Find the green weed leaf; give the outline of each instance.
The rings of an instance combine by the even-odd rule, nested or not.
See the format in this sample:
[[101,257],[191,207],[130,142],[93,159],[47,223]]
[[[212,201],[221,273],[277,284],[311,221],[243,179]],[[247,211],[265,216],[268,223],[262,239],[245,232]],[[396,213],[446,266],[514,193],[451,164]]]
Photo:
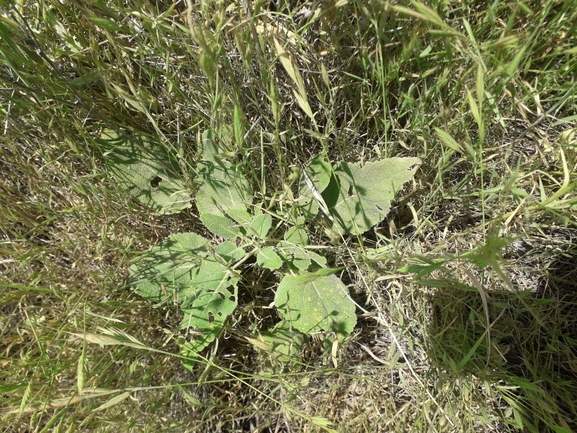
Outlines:
[[144,204],[160,214],[174,213],[190,207],[190,197],[178,175],[180,171],[177,161],[168,154],[165,148],[148,136],[135,134],[130,137],[126,135],[120,135],[112,129],[105,129],[97,142],[104,146],[106,162],[110,170],[121,186],[130,194]]
[[210,131],[206,131],[203,136],[203,148],[202,159],[197,166],[197,182],[198,188],[196,196],[196,203],[200,214],[210,214],[230,217],[237,222],[243,224],[250,222],[251,218],[247,211],[247,207],[252,201],[252,195],[249,184],[236,167],[219,154]]
[[265,247],[258,252],[257,259],[257,264],[263,268],[272,269],[278,269],[282,266],[283,262],[280,256],[276,253],[272,247]]
[[203,258],[208,256],[210,244],[208,240],[194,233],[185,233],[173,235],[159,245],[153,247],[136,261],[129,269],[130,277],[130,283],[138,294],[151,302],[160,303],[175,297],[180,290],[190,284],[191,272],[200,262]]
[[182,286],[178,294],[179,301],[185,306],[194,304],[196,298],[203,292],[218,292],[237,283],[238,280],[234,277],[232,272],[224,265],[212,258],[208,258],[201,261],[199,265],[190,270],[188,285]]
[[272,226],[272,217],[268,214],[258,214],[253,217],[250,226],[252,231],[257,237],[261,239],[265,239],[269,231]]
[[214,250],[216,255],[228,264],[231,264],[238,261],[243,258],[246,254],[245,250],[234,243],[229,241],[226,241],[216,246]]
[[216,235],[221,237],[225,239],[231,239],[236,237],[240,235],[241,233],[240,227],[235,222],[228,218],[224,216],[220,215],[216,215],[208,213],[204,213],[200,215],[200,219],[209,230]]
[[[184,317],[179,325],[181,329],[193,328],[200,332],[196,337],[185,345],[188,355],[192,358],[216,339],[224,326],[225,321],[237,306],[237,286],[238,280],[232,276],[229,270],[216,262],[205,260],[195,271],[191,287],[184,295],[183,309]],[[234,286],[234,294],[229,290],[230,286]]]
[[308,249],[305,249],[304,246],[285,241],[280,241],[277,246],[277,252],[284,262],[291,264],[292,266],[301,271],[306,271],[311,266],[312,262],[316,262],[318,266],[322,267],[326,265],[326,258]]
[[215,262],[204,261],[202,265],[197,270],[197,282],[202,281],[202,286],[190,287],[186,294],[183,304],[183,309],[185,316],[181,323],[181,329],[192,327],[197,329],[206,330],[212,328],[231,314],[237,304],[236,296],[227,289],[235,284],[239,281],[234,278],[230,279],[230,275],[218,268],[219,264]]
[[284,277],[277,289],[275,304],[284,318],[295,328],[305,333],[309,333],[322,330],[344,334],[349,334],[356,324],[355,305],[348,295],[347,288],[336,275],[310,277],[310,274],[303,273],[299,275],[288,275]]
[[[171,300],[180,304],[185,315],[180,326],[184,328],[192,327],[198,331],[198,336],[194,341],[187,343],[188,357],[201,350],[216,338],[224,325],[226,319],[234,310],[237,304],[237,278],[225,263],[240,259],[244,256],[244,251],[231,242],[225,242],[212,249],[208,240],[193,233],[185,233],[172,236],[140,257],[130,269],[131,283],[137,293],[149,300],[158,303]],[[234,291],[229,291],[232,286]]]
[[403,184],[412,178],[421,162],[420,158],[390,158],[379,161],[366,163],[364,166],[342,162],[335,168],[331,182],[322,194],[334,219],[332,229],[342,235],[350,233],[360,235],[383,220],[389,211],[392,199]]
[[288,242],[303,246],[308,244],[308,236],[306,232],[302,227],[296,226],[292,226],[285,232],[284,239]]

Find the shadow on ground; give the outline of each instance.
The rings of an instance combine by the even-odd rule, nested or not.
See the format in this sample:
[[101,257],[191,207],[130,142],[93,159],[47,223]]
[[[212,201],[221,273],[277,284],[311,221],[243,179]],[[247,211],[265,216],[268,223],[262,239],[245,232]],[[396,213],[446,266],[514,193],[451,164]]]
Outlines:
[[433,319],[430,331],[432,349],[429,354],[432,361],[448,380],[456,380],[464,375],[472,375],[489,384],[501,394],[504,405],[496,410],[516,409],[502,415],[521,417],[525,431],[577,431],[577,404],[574,398],[577,392],[577,249],[568,249],[550,257],[548,265],[543,269],[532,269],[540,274],[539,282],[533,290],[520,288],[519,292],[497,291],[486,288],[490,327],[490,351],[488,341],[485,308],[477,289],[456,282],[454,287],[439,289],[432,300],[433,306]]

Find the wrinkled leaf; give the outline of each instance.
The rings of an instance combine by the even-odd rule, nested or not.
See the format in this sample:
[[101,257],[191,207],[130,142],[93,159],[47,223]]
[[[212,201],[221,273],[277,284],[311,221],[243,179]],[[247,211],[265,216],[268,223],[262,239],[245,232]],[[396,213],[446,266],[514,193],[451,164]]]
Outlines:
[[105,129],[98,141],[105,149],[106,163],[121,186],[133,197],[160,214],[174,213],[190,207],[190,196],[179,176],[180,171],[177,161],[169,155],[164,147],[149,136],[134,134],[132,136],[120,135],[111,129]]
[[360,235],[382,221],[389,211],[392,200],[403,184],[412,178],[421,162],[420,158],[390,158],[379,161],[366,163],[364,166],[342,162],[336,167],[330,185],[323,191],[323,196],[334,219],[332,229],[341,235],[350,233]]
[[288,275],[283,278],[277,289],[275,304],[284,318],[295,328],[305,333],[309,333],[322,330],[344,334],[349,334],[356,324],[355,305],[348,295],[347,288],[337,276],[333,275],[311,278],[305,272],[300,275]]
[[247,207],[252,201],[252,195],[250,187],[243,175],[236,167],[219,154],[211,133],[208,131],[203,134],[203,148],[202,159],[197,166],[197,182],[198,188],[196,196],[196,203],[200,214],[210,214],[222,216],[229,216],[237,222],[243,224],[249,222],[251,218],[247,211]]
[[272,269],[279,269],[283,264],[282,260],[278,254],[274,250],[272,247],[265,247],[258,252],[257,259],[257,264],[263,268]]

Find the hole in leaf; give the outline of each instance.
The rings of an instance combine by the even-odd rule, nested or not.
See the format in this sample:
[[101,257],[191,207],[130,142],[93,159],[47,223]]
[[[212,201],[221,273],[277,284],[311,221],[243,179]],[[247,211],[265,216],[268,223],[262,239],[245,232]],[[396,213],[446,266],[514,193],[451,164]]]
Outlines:
[[234,302],[235,302],[235,297],[236,296],[232,295],[229,297],[229,301]]
[[209,312],[208,315],[208,319],[209,323],[210,323],[214,322],[215,318],[214,319],[214,314],[211,312]]
[[155,176],[150,182],[151,187],[156,188],[158,188],[159,185],[162,180],[162,178],[158,176]]
[[348,195],[351,196],[354,194],[354,190],[353,185],[350,185],[348,189]]

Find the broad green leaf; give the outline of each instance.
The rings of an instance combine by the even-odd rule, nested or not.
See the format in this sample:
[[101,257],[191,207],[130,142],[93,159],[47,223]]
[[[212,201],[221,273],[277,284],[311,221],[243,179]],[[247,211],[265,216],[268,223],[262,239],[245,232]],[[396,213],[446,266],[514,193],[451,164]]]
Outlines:
[[180,345],[180,355],[187,358],[185,359],[181,359],[183,365],[187,370],[191,371],[197,361],[199,353],[208,346],[217,338],[223,328],[215,327],[212,329],[206,330],[202,333],[200,333],[191,340]]
[[246,253],[243,248],[238,246],[234,242],[226,241],[216,246],[214,250],[216,255],[225,261],[225,262],[230,264],[240,260],[246,255]]
[[[326,189],[330,182],[332,171],[332,166],[326,160],[324,154],[320,154],[313,158],[310,162],[304,169],[305,174],[301,175],[299,186],[299,200],[298,198],[299,207],[303,214],[306,221],[313,219],[318,213],[319,208],[318,201],[314,196],[318,194],[322,196],[322,192]],[[309,181],[307,183],[307,176]]]
[[[136,261],[130,270],[132,284],[136,292],[154,302],[172,301],[181,303],[181,308],[185,314],[180,328],[194,327],[199,335],[193,342],[189,342],[186,350],[200,351],[216,338],[227,318],[237,305],[236,286],[239,280],[230,269],[222,263],[244,256],[244,252],[231,242],[226,242],[211,250],[209,241],[198,235],[191,233],[173,235],[166,241],[151,249]],[[234,294],[229,290],[234,286]]]
[[250,227],[252,231],[257,237],[261,239],[265,239],[269,231],[272,226],[272,217],[268,214],[257,214],[252,219]]
[[148,301],[159,304],[163,303],[170,300],[174,296],[164,289],[164,284],[156,281],[144,281],[134,286],[134,290],[142,297]]
[[334,219],[332,229],[342,235],[350,233],[360,235],[383,220],[389,211],[393,198],[403,184],[412,178],[421,162],[420,158],[390,158],[379,161],[366,163],[363,167],[359,164],[350,164],[343,162],[335,168],[334,174],[328,187],[323,191],[323,196]]
[[[180,324],[180,329],[194,328],[199,334],[191,341],[182,348],[188,351],[187,356],[193,357],[210,344],[220,333],[228,316],[233,312],[237,305],[236,286],[238,280],[234,278],[229,279],[230,275],[218,270],[214,262],[202,268],[208,261],[203,261],[196,277],[197,281],[202,281],[205,286],[204,289],[200,287],[187,294],[186,307],[182,308],[184,316]],[[234,286],[234,295],[228,288]],[[188,365],[192,365],[189,360]]]
[[132,136],[122,135],[111,129],[105,129],[98,141],[105,149],[106,163],[121,186],[133,196],[144,204],[160,214],[173,213],[190,207],[190,196],[179,176],[180,171],[177,161],[167,153],[166,148],[149,136],[134,134]]
[[278,254],[274,250],[272,247],[265,247],[258,252],[257,259],[257,264],[263,268],[272,269],[279,269],[283,264],[282,260]]
[[200,218],[203,223],[212,233],[225,239],[231,239],[236,237],[240,235],[241,233],[240,227],[235,222],[224,216],[220,215],[216,215],[208,213],[204,213],[200,215]]
[[344,334],[349,334],[356,324],[355,305],[348,295],[347,288],[339,278],[334,275],[311,278],[306,272],[299,275],[288,275],[284,277],[277,289],[275,304],[284,318],[295,328],[305,333],[309,333],[322,330]]
[[189,327],[204,331],[209,331],[218,328],[222,328],[223,321],[235,310],[237,303],[236,296],[224,287],[222,287],[217,290],[212,291],[206,290],[197,290],[195,294],[189,296],[188,308],[182,308],[185,315],[180,325],[181,329],[185,329]]
[[157,303],[164,302],[175,297],[182,287],[187,287],[190,282],[192,269],[199,265],[200,261],[209,255],[209,241],[201,236],[193,233],[183,233],[174,235],[158,245],[153,247],[143,255],[136,260],[129,270],[130,276],[130,283],[138,294],[150,301]]
[[189,273],[190,280],[187,287],[181,286],[178,296],[179,301],[185,306],[191,305],[201,292],[217,292],[234,284],[238,281],[232,272],[225,266],[212,258],[208,258],[201,261],[200,265],[194,267]]
[[253,217],[249,214],[245,208],[227,208],[225,212],[227,216],[231,218],[243,226],[250,226]]
[[308,236],[306,232],[302,227],[296,226],[291,226],[285,233],[284,237],[285,241],[293,243],[299,245],[303,245],[303,246],[308,244]]
[[278,254],[284,262],[291,264],[299,270],[302,271],[307,270],[311,265],[314,260],[320,267],[326,266],[326,258],[309,249],[305,249],[304,246],[285,241],[280,241],[277,246],[277,250]]
[[196,196],[196,203],[200,214],[209,214],[232,217],[236,222],[243,224],[249,222],[251,218],[247,211],[247,207],[252,201],[252,196],[250,186],[238,168],[219,155],[211,133],[208,131],[203,134],[203,148],[202,159],[197,166],[197,182],[198,188]]

